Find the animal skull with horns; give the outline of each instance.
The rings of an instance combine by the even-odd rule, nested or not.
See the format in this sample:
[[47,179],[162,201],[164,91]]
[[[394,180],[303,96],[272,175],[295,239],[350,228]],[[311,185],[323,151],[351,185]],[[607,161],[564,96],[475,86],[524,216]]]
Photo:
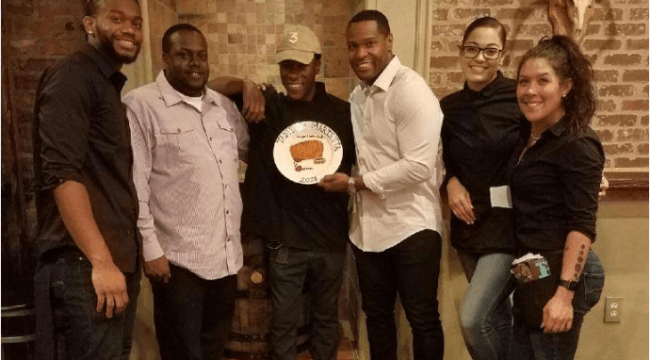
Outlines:
[[584,38],[588,24],[594,12],[594,0],[549,0],[548,17],[553,29],[553,34],[560,35],[565,35],[573,38],[579,45]]

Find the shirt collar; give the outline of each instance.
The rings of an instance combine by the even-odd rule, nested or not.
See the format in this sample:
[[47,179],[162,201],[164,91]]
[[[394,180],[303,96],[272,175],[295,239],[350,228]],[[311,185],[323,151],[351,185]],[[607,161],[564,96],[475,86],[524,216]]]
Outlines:
[[469,88],[467,82],[464,83],[463,91],[468,91],[472,93],[476,93],[481,94],[485,97],[491,97],[499,88],[502,82],[505,78],[500,70],[498,70],[495,79],[487,85],[484,88],[477,92]]
[[369,86],[362,83],[364,88],[376,87],[384,91],[388,91],[388,89],[398,71],[402,65],[397,56],[395,55],[377,78],[372,85]]
[[97,67],[104,77],[108,79],[114,86],[118,92],[120,92],[127,80],[126,76],[120,72],[121,64],[119,64],[92,45],[86,42],[80,49],[80,52],[88,56]]
[[[163,70],[161,70],[156,79],[156,82],[160,90],[162,96],[167,106],[172,106],[180,102],[183,102],[183,100],[176,90],[171,86],[167,80]],[[215,94],[210,92],[206,87],[204,90],[203,102],[208,102],[218,106],[218,102]]]
[[121,65],[117,63],[111,59],[92,45],[88,43],[86,43],[81,47],[80,51],[88,56],[97,66],[101,72],[106,78],[110,78],[113,74],[120,71]]
[[[568,119],[566,115],[557,122],[547,130],[543,132],[541,136],[544,138],[546,133],[549,133],[556,137],[560,137],[566,130],[567,123]],[[524,119],[521,125],[521,137],[527,140],[530,135],[532,130],[532,124],[524,118]]]
[[566,131],[566,125],[568,117],[565,115],[549,129],[549,132],[553,134],[554,136],[559,137]]

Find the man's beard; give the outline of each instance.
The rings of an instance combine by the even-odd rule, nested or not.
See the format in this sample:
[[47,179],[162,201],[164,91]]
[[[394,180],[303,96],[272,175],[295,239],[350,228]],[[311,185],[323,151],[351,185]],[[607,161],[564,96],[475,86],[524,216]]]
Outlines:
[[118,53],[115,48],[113,42],[110,38],[100,31],[97,31],[97,33],[100,45],[100,49],[104,52],[115,61],[121,64],[130,64],[136,60],[138,55],[141,47],[137,45],[137,49],[134,55],[126,55]]

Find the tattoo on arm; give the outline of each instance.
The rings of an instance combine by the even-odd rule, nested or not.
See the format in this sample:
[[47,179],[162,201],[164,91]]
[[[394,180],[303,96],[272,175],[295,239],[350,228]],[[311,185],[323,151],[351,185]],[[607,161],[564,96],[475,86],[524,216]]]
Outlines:
[[586,253],[585,255],[586,250],[586,246],[583,244],[580,249],[576,265],[575,266],[574,281],[579,281],[582,270],[584,266],[584,263],[586,259]]

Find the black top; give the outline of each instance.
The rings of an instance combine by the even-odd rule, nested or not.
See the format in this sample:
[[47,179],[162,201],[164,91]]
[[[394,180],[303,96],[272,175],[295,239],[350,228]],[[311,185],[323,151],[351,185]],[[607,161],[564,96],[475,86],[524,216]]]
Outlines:
[[462,90],[449,95],[441,100],[441,106],[444,116],[441,134],[444,161],[446,170],[446,179],[455,176],[469,192],[476,220],[472,226],[452,215],[450,236],[452,245],[462,251],[483,253],[499,251],[514,252],[514,240],[512,230],[512,212],[505,208],[491,208],[489,187],[507,185],[507,162],[517,142],[522,116],[517,105],[516,94],[516,81],[504,77],[499,71],[496,79],[478,92],[471,90],[466,83]]
[[273,148],[278,135],[287,127],[297,122],[306,121],[315,121],[325,124],[335,132],[341,141],[343,148],[343,157],[338,172],[350,173],[355,160],[355,152],[350,113],[349,103],[326,93],[324,83],[316,83],[316,93],[312,102],[296,101],[283,94],[266,93],[266,121],[258,124],[250,124],[250,140],[249,163],[243,190],[244,208],[242,222],[243,230],[273,241],[280,241],[286,246],[303,249],[331,252],[344,252],[348,236],[348,195],[344,193],[328,193],[316,185],[304,185],[292,182],[283,176],[276,167],[273,158]]
[[595,241],[596,215],[598,207],[598,195],[605,159],[604,151],[600,140],[592,129],[588,127],[582,134],[571,136],[565,128],[565,117],[544,133],[538,141],[526,152],[519,163],[518,158],[528,139],[530,133],[529,126],[523,129],[520,141],[510,160],[511,186],[515,218],[515,233],[519,252],[563,250],[568,233],[572,231],[578,231]]
[[127,78],[119,70],[119,66],[90,45],[86,43],[80,50],[58,62],[44,72],[40,80],[35,101],[33,134],[34,148],[34,166],[36,186],[36,205],[38,221],[37,238],[37,250],[41,256],[49,250],[75,244],[63,223],[53,197],[53,189],[64,181],[70,180],[77,181],[85,185],[91,204],[94,218],[117,266],[124,272],[135,272],[142,243],[137,228],[138,205],[136,193],[132,180],[132,169],[133,159],[125,107],[121,102],[120,92]]

